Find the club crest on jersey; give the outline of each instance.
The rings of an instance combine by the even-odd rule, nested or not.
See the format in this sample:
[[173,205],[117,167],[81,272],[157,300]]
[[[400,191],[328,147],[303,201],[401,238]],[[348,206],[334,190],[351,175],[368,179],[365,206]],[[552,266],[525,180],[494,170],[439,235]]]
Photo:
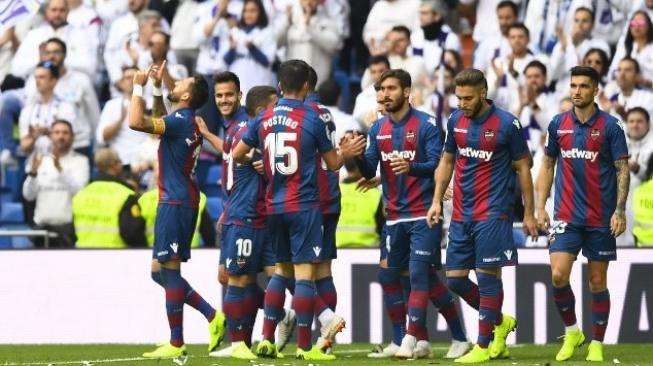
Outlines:
[[415,141],[415,135],[414,131],[411,130],[407,132],[406,136],[406,140],[411,143]]
[[238,267],[242,269],[245,266],[246,262],[246,258],[241,256],[239,257],[238,257],[236,262],[238,266]]
[[484,136],[487,142],[493,139],[495,135],[495,134],[494,130],[490,129],[489,129],[484,132]]
[[593,140],[596,140],[600,135],[600,130],[596,128],[595,128],[591,130],[590,135]]

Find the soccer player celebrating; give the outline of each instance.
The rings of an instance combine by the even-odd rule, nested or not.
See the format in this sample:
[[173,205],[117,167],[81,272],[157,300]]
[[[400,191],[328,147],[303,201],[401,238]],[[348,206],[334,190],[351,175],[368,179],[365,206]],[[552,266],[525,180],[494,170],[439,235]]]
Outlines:
[[[317,113],[303,103],[308,91],[308,64],[299,60],[288,60],[281,65],[279,71],[279,85],[283,94],[276,107],[264,111],[251,123],[246,133],[233,151],[233,160],[244,165],[252,159],[246,155],[256,146],[263,151],[263,163],[268,183],[266,194],[266,204],[269,232],[277,257],[277,270],[268,283],[265,297],[263,339],[257,347],[257,355],[267,357],[277,357],[277,350],[273,340],[276,324],[283,316],[283,306],[286,288],[290,286],[293,273],[296,280],[293,301],[293,307],[297,314],[298,343],[296,358],[311,360],[332,360],[335,356],[323,353],[320,349],[311,345],[311,328],[313,320],[316,291],[314,279],[316,274],[316,264],[325,260],[322,243],[322,215],[319,208],[319,197],[317,185],[316,162],[317,154],[321,155],[329,169],[337,170],[343,165],[342,156],[336,152]],[[353,147],[365,146],[361,138],[356,140],[357,145]],[[347,148],[347,142],[340,148]]]
[[[224,336],[224,315],[214,310],[188,283],[181,275],[181,263],[190,259],[190,247],[198,214],[199,190],[195,177],[194,170],[201,149],[202,139],[195,121],[194,110],[204,104],[208,96],[208,86],[202,77],[192,77],[177,81],[168,96],[173,105],[173,112],[167,116],[160,89],[166,61],[159,67],[153,66],[147,71],[138,71],[134,76],[134,87],[129,112],[129,127],[135,130],[160,135],[159,156],[159,177],[158,184],[160,192],[155,225],[155,241],[151,268],[153,280],[165,289],[166,308],[171,332],[170,342],[162,345],[152,352],[143,353],[144,358],[166,358],[184,356],[186,352],[183,337],[183,305],[187,303],[201,312],[209,322],[210,341],[208,349],[209,353],[216,348]],[[154,79],[154,100],[152,117],[144,116],[145,104],[143,98],[143,88],[149,77]]]
[[555,177],[554,222],[550,230],[550,257],[554,300],[566,328],[562,347],[555,357],[559,361],[568,360],[573,356],[575,349],[584,343],[585,337],[576,320],[574,294],[569,284],[571,269],[581,249],[588,262],[592,318],[592,341],[589,346],[586,361],[603,361],[603,350],[602,343],[607,325],[610,307],[610,299],[607,287],[607,272],[609,261],[616,260],[616,239],[626,228],[625,209],[629,186],[628,154],[623,124],[611,115],[600,110],[594,101],[598,91],[600,77],[592,68],[578,66],[571,68],[570,95],[574,108],[554,117],[549,125],[544,157],[537,183],[538,202],[537,207],[537,219],[541,229],[549,229],[549,217],[545,210],[545,205]]
[[[516,328],[516,319],[507,315],[502,315],[503,291],[501,277],[501,267],[517,264],[517,251],[512,239],[513,197],[516,171],[523,196],[524,206],[524,231],[533,237],[537,237],[537,231],[534,210],[533,186],[530,171],[531,160],[527,144],[522,136],[520,123],[513,115],[496,107],[491,100],[487,100],[487,82],[482,72],[474,69],[466,69],[455,77],[455,93],[459,101],[459,109],[450,116],[447,126],[447,133],[443,155],[435,175],[436,184],[432,204],[428,214],[429,223],[433,225],[441,221],[443,197],[455,170],[453,189],[453,213],[449,231],[446,265],[449,288],[460,296],[471,306],[479,311],[479,332],[477,343],[469,353],[454,361],[460,363],[472,363],[485,362],[491,358],[508,357],[508,352],[505,343],[508,334]],[[475,268],[478,286],[468,278],[469,270]],[[490,346],[493,329],[495,339]]]
[[[257,359],[256,355],[250,350],[251,334],[258,306],[246,306],[257,301],[247,301],[247,297],[254,298],[259,297],[260,292],[256,280],[256,276],[263,264],[274,265],[274,263],[262,263],[266,243],[265,239],[264,194],[265,184],[263,179],[251,164],[242,165],[234,163],[230,153],[247,130],[247,123],[250,116],[245,107],[241,106],[240,80],[233,72],[222,72],[214,76],[215,95],[216,103],[225,121],[226,132],[224,142],[210,132],[203,121],[198,121],[200,132],[216,149],[223,152],[223,185],[227,199],[221,221],[222,226],[220,263],[228,275],[228,281],[223,306],[232,345],[209,355],[216,357],[232,357],[238,359]],[[276,103],[275,89],[271,87],[254,87],[248,94],[248,101],[253,100],[258,104],[250,107],[254,113]]]
[[446,318],[454,339],[452,350],[465,354],[468,347],[459,316],[447,287],[439,280],[436,270],[441,266],[440,243],[442,232],[441,224],[429,227],[425,219],[433,191],[433,174],[439,161],[442,144],[441,131],[434,117],[412,108],[408,101],[411,90],[411,77],[405,70],[394,69],[385,72],[377,83],[387,114],[372,125],[369,132],[367,149],[354,156],[364,177],[368,179],[374,178],[379,161],[387,219],[385,229],[385,246],[381,246],[381,258],[379,280],[384,290],[384,300],[389,310],[393,324],[405,324],[406,310],[392,306],[396,303],[403,303],[403,295],[400,282],[401,271],[409,270],[410,292],[407,309],[409,320],[407,332],[393,354],[399,358],[427,358],[431,353],[426,327],[426,310],[429,299],[438,307],[441,314]]

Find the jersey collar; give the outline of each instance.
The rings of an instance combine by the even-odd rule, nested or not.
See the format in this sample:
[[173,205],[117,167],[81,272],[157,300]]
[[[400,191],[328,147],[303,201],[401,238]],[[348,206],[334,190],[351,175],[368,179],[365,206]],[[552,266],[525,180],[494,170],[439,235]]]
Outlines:
[[410,105],[409,104],[409,108],[406,114],[398,121],[393,121],[391,117],[388,115],[387,117],[390,122],[395,126],[397,127],[402,126],[407,123],[409,119],[413,114],[414,108]]
[[476,118],[470,120],[474,123],[481,124],[485,122],[489,116],[495,112],[496,107],[493,101],[489,99],[486,99],[486,101],[489,105],[490,106],[486,112]]
[[586,123],[582,123],[575,114],[575,108],[572,107],[570,111],[571,116],[574,122],[579,125],[593,126],[598,119],[598,117],[601,111],[596,103],[594,103],[595,108],[595,112],[594,113],[589,119]]
[[246,121],[250,118],[249,117],[245,108],[241,105],[237,110],[233,117],[230,120],[226,121],[225,128],[227,129],[235,123],[238,123],[242,121]]

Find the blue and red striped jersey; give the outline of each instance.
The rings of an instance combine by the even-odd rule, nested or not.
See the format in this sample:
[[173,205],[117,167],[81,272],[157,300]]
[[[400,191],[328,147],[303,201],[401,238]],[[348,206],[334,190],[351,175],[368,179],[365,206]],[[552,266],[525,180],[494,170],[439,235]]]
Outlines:
[[[357,159],[358,164],[364,176],[368,179],[375,176],[377,166],[380,161],[381,167],[380,171],[383,190],[383,200],[387,215],[387,224],[391,225],[398,222],[424,219],[432,201],[434,186],[433,174],[440,159],[442,147],[442,133],[435,117],[411,107],[406,115],[399,121],[392,121],[390,117],[386,116],[374,122],[368,133],[368,146],[362,159]],[[410,163],[410,171],[406,174],[395,174],[390,164],[391,160],[394,156],[402,157]]]
[[258,115],[251,123],[247,132],[242,138],[243,142],[252,147],[258,147],[262,150],[265,173],[268,183],[266,190],[266,209],[268,214],[276,214],[296,212],[319,206],[316,161],[320,154],[334,149],[328,137],[324,124],[320,119],[318,113],[299,100],[282,98],[275,107],[267,110]]
[[175,205],[181,205],[194,208],[198,207],[199,199],[199,189],[195,174],[195,167],[201,150],[202,138],[194,119],[195,115],[193,110],[189,108],[183,108],[175,111],[163,118],[165,125],[165,131],[161,136],[158,150],[159,172],[158,180],[159,194],[159,203],[163,203]]
[[548,156],[557,158],[555,179],[554,219],[574,224],[593,227],[609,227],[617,202],[617,187],[615,161],[629,157],[623,124],[608,113],[601,111],[596,106],[596,112],[587,122],[581,123],[576,116],[573,109],[555,116],[549,125],[545,151]]
[[511,162],[530,157],[530,152],[521,130],[521,124],[515,116],[495,106],[493,102],[488,100],[490,107],[484,114],[473,119],[464,116],[461,110],[457,110],[449,117],[444,150],[455,155],[452,221],[480,221],[496,219],[512,220],[516,179],[516,174]]
[[[339,172],[328,169],[322,157],[318,155],[317,163],[318,183],[320,206],[322,214],[332,214],[339,213],[341,209],[340,202],[341,195],[339,181]],[[327,135],[335,149],[337,143],[335,140],[336,125],[332,114],[327,108],[319,103],[318,95],[315,92],[306,97],[305,102],[318,113],[327,130]]]
[[249,164],[242,165],[235,162],[232,157],[232,151],[241,140],[243,135],[247,132],[249,118],[244,107],[240,107],[236,114],[226,125],[226,130],[223,148],[223,177],[222,181],[226,199],[223,215],[223,224],[250,225],[259,228],[265,227],[265,185],[263,177]]

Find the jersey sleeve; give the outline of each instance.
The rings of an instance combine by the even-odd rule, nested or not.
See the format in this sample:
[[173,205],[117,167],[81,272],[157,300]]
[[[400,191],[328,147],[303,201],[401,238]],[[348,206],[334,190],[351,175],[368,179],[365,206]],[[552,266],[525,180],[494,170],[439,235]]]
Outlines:
[[610,125],[610,128],[608,136],[610,145],[610,150],[613,161],[629,158],[629,154],[626,141],[625,134],[625,129],[622,122],[616,120],[616,123]]
[[164,130],[161,136],[179,136],[186,132],[191,126],[189,122],[178,112],[173,113],[163,117],[164,126]]
[[558,127],[558,117],[554,117],[554,118],[549,125],[547,129],[546,141],[545,142],[544,151],[547,156],[553,157],[557,157],[559,152],[559,148],[557,131]]
[[425,148],[426,157],[425,161],[412,163],[410,167],[409,175],[424,177],[432,177],[441,157],[442,143],[441,133],[439,127],[430,123],[426,123],[423,133],[423,140],[418,142],[424,144]]
[[318,151],[321,153],[325,153],[330,151],[334,149],[333,144],[329,137],[330,134],[328,126],[324,123],[321,117],[315,112],[313,113],[307,113],[305,118],[310,119],[304,122],[310,123],[311,128],[316,141]]
[[513,120],[510,126],[510,134],[509,145],[511,160],[516,161],[520,160],[529,156],[530,152],[526,141],[523,135],[522,130],[521,124],[517,118],[513,118]]
[[444,145],[444,151],[454,154],[456,152],[457,148],[454,135],[454,125],[457,118],[452,113],[448,120],[445,138]]
[[379,124],[375,123],[370,129],[368,133],[367,140],[367,147],[363,155],[356,159],[357,164],[362,174],[365,178],[369,179],[373,178],[376,174],[376,168],[378,164],[379,160],[379,152],[378,148],[377,139],[378,128]]
[[258,127],[261,119],[260,115],[255,118],[249,121],[246,127],[246,131],[242,135],[241,140],[246,144],[251,147],[258,147],[259,145]]

